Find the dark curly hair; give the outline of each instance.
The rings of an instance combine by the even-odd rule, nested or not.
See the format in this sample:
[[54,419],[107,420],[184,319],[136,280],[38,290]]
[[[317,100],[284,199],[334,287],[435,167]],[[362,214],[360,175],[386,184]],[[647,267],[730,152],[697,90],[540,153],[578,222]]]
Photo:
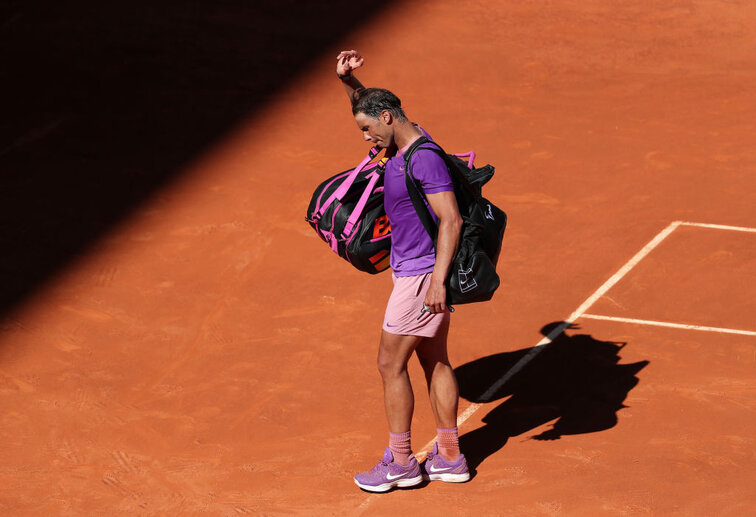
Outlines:
[[352,104],[352,114],[362,113],[373,118],[378,118],[381,112],[385,110],[389,111],[395,118],[402,120],[408,120],[402,108],[400,99],[394,94],[388,90],[380,88],[367,88],[356,91],[354,94]]

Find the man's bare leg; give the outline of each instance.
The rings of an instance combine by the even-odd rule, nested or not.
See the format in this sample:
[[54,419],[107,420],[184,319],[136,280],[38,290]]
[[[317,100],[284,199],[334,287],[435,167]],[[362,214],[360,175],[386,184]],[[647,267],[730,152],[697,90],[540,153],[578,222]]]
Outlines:
[[456,425],[459,394],[457,381],[449,361],[447,350],[448,321],[440,328],[436,336],[432,338],[424,338],[415,350],[425,374],[431,405],[436,422],[438,435],[437,440],[440,453],[448,459],[453,460],[459,456],[458,431]]
[[456,426],[459,394],[457,381],[449,361],[447,351],[448,322],[439,329],[435,337],[423,339],[416,349],[417,356],[424,371],[428,388],[431,405],[438,428],[452,428]]
[[409,431],[414,407],[414,397],[407,369],[407,364],[413,352],[423,338],[418,336],[397,335],[382,331],[381,339],[378,356],[378,368],[383,380],[385,407],[390,433],[404,433]]

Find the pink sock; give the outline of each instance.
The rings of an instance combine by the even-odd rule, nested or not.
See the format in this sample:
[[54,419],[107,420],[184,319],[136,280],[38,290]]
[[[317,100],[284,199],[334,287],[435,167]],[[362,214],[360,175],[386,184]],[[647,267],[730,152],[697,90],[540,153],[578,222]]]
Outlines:
[[410,431],[403,433],[390,433],[389,443],[389,447],[394,457],[394,461],[402,465],[407,465],[412,454],[411,447],[411,440]]
[[456,427],[449,429],[437,429],[437,440],[439,451],[443,457],[450,460],[454,460],[460,455],[458,435],[458,428]]

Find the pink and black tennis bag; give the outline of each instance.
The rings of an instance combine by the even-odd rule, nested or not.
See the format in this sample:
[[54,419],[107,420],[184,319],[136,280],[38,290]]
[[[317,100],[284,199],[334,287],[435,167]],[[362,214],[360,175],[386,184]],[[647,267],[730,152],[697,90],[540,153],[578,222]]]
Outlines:
[[359,270],[374,274],[389,269],[391,241],[390,225],[383,204],[383,188],[385,159],[376,162],[372,161],[380,152],[379,148],[373,147],[366,158],[355,168],[338,174],[326,180],[317,187],[308,208],[306,219],[324,241],[329,244],[331,249]]
[[[373,147],[363,161],[355,168],[338,174],[326,180],[316,188],[307,211],[306,219],[320,237],[329,245],[331,249],[358,269],[373,274],[389,269],[391,242],[391,229],[384,207],[384,168],[386,157],[378,161],[373,161],[380,152],[379,148]],[[479,168],[474,167],[475,152],[446,156],[447,164],[461,172],[467,179],[466,183],[475,186],[479,198],[481,186],[493,176],[494,168],[489,165]],[[492,245],[496,249],[490,258],[495,266],[507,217],[502,213],[501,217],[497,217]],[[467,158],[466,162],[460,158]]]

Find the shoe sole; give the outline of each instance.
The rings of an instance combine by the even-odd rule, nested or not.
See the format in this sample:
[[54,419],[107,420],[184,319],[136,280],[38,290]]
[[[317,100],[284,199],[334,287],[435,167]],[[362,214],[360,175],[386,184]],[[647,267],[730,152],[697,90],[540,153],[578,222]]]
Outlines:
[[419,484],[423,481],[423,476],[420,475],[412,478],[404,478],[374,486],[361,484],[355,479],[354,481],[357,486],[366,491],[382,493],[387,491],[395,487],[410,487]]
[[457,483],[465,482],[469,480],[470,476],[469,471],[468,473],[456,474],[449,473],[433,474],[428,474],[425,478],[430,481],[439,481]]

